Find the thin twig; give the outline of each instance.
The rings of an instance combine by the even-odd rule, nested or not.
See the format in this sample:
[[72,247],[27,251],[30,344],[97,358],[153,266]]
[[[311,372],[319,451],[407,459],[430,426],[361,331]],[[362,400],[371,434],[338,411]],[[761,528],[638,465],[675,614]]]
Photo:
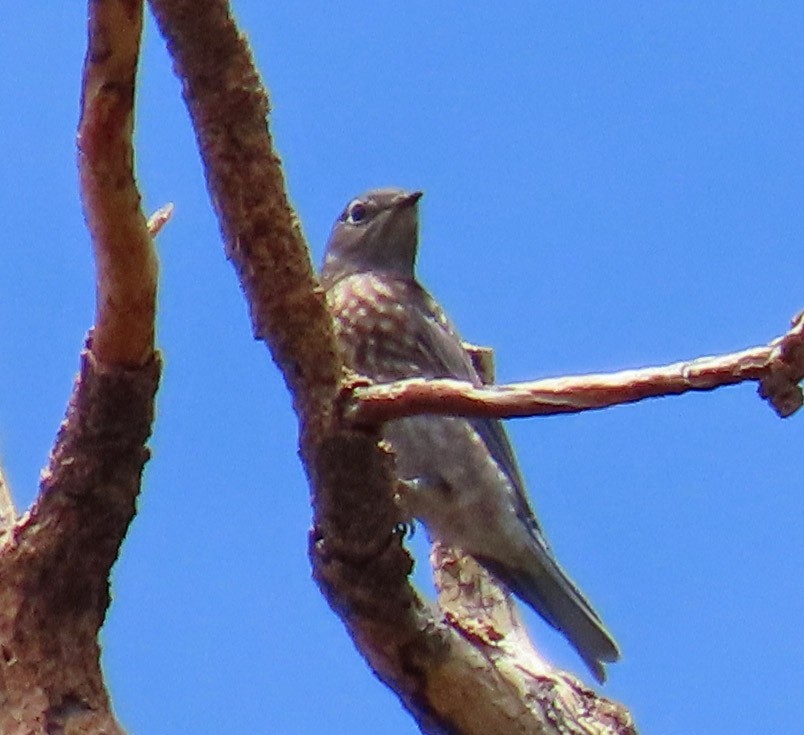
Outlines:
[[669,365],[617,372],[556,378],[497,386],[478,387],[464,381],[413,379],[378,385],[355,385],[348,396],[345,411],[347,417],[358,424],[373,425],[397,418],[425,413],[492,418],[504,418],[573,413],[640,401],[646,398],[681,394],[692,391],[706,391],[751,380],[760,382],[760,393],[782,418],[791,415],[803,404],[800,383],[804,378],[804,312],[795,317],[791,331],[767,345],[725,355],[705,357]]
[[167,203],[155,211],[147,220],[147,230],[152,238],[156,236],[172,217],[174,211],[174,207],[173,203]]

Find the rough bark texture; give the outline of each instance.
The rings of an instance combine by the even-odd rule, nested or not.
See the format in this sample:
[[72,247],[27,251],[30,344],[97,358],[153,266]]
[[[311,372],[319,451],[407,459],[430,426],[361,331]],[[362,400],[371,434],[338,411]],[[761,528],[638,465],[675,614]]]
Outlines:
[[182,82],[185,101],[192,119],[213,207],[217,213],[227,256],[235,267],[248,302],[255,337],[267,341],[287,383],[301,418],[326,421],[340,375],[331,328],[296,216],[288,201],[281,164],[267,127],[268,97],[254,66],[245,37],[237,30],[226,2],[193,1],[165,2],[157,0],[150,4],[174,62],[174,70]]
[[81,373],[33,508],[17,523],[0,548],[0,734],[66,732],[121,733],[113,717],[100,670],[97,637],[109,603],[108,575],[134,512],[142,471],[149,454],[144,447],[153,422],[153,401],[159,378],[159,363],[155,359],[143,368],[132,370],[103,366],[88,349],[83,353]]
[[160,365],[154,350],[156,258],[134,184],[132,143],[134,86],[143,8],[140,0],[90,0],[88,46],[83,75],[82,112],[79,135],[81,191],[97,264],[96,327],[81,358],[81,371],[33,508],[18,519],[7,488],[0,486],[0,732],[4,735],[74,733],[113,734],[122,732],[113,715],[100,668],[97,636],[109,604],[109,574],[134,513],[153,420]]

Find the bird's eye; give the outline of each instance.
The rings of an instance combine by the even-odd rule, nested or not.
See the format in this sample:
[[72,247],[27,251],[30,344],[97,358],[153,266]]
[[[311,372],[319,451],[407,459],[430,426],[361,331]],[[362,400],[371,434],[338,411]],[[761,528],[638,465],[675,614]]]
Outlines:
[[368,214],[366,206],[361,201],[355,201],[347,207],[345,221],[351,224],[358,224],[365,220]]

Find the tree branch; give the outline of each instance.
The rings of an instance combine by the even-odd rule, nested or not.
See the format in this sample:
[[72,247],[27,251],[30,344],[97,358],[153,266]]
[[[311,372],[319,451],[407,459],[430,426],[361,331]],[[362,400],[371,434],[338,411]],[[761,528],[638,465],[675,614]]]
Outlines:
[[91,0],[90,6],[90,29],[82,92],[82,113],[78,132],[79,172],[86,222],[91,234],[96,264],[96,312],[93,351],[102,362],[122,365],[142,365],[153,358],[158,261],[146,220],[140,208],[141,198],[134,179],[133,164],[134,89],[142,20],[142,3],[138,1]]
[[109,604],[109,573],[134,512],[154,414],[154,399],[161,367],[153,349],[157,259],[139,205],[139,194],[134,183],[132,144],[134,87],[143,9],[140,0],[89,0],[88,51],[83,71],[82,110],[79,132],[79,165],[85,213],[95,250],[97,292],[96,327],[81,358],[81,369],[34,505],[0,541],[0,733],[85,733],[92,735],[123,733],[111,710],[100,667],[97,636]]
[[359,425],[375,425],[392,419],[425,413],[490,418],[505,418],[573,413],[640,401],[646,398],[680,394],[692,391],[706,391],[750,380],[760,382],[759,392],[782,418],[789,416],[802,406],[802,393],[799,384],[804,378],[804,312],[795,317],[789,332],[764,347],[757,347],[740,352],[655,367],[613,373],[556,378],[498,386],[478,387],[464,381],[412,379],[385,384],[366,385],[365,380],[357,379],[346,387],[344,415]]
[[300,415],[308,420],[326,419],[341,374],[323,293],[319,290],[296,215],[290,205],[280,161],[267,126],[268,98],[255,67],[245,37],[237,30],[228,4],[222,0],[151,0],[150,5],[173,59],[175,72],[183,84],[183,95],[194,126],[212,204],[217,214],[227,256],[236,270],[249,305],[254,337],[265,340],[297,403]]

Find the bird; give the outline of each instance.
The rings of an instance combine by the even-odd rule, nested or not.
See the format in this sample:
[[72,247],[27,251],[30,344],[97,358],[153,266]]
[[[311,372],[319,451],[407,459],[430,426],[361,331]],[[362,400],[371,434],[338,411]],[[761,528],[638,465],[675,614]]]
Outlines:
[[[396,475],[405,490],[401,495],[406,511],[424,525],[430,537],[471,555],[498,580],[566,637],[599,683],[605,682],[605,664],[619,660],[618,646],[589,602],[559,565],[529,503],[523,477],[501,420],[428,415],[420,415],[387,421],[382,428],[382,437],[394,451]],[[388,188],[369,191],[349,201],[335,223],[328,239],[320,275],[341,356],[346,367],[378,384],[410,378],[451,378],[482,385],[460,335],[439,304],[415,277],[419,240],[418,204],[423,192]]]

